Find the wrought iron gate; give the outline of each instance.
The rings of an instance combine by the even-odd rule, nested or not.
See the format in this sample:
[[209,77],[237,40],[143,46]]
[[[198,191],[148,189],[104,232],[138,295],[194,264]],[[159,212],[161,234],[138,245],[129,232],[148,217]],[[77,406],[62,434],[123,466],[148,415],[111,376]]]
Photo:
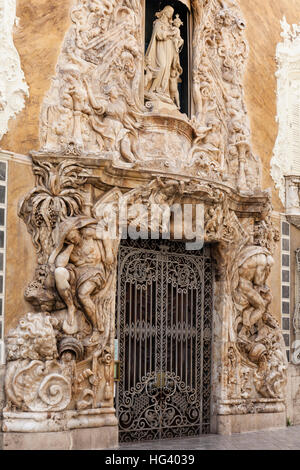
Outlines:
[[141,241],[135,242],[127,240],[122,242],[119,253],[118,268],[117,310],[116,330],[119,342],[120,380],[117,387],[116,404],[119,421],[120,441],[150,440],[194,435],[209,433],[210,425],[212,311],[213,297],[213,270],[209,246],[198,252],[186,252],[184,243],[165,241]]

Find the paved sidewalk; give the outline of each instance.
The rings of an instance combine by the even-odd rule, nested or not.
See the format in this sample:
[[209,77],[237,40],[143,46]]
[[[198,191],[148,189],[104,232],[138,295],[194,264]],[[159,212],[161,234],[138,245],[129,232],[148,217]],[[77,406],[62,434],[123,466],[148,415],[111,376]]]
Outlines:
[[194,438],[185,438],[181,440],[166,440],[156,441],[125,444],[120,444],[119,450],[210,450],[300,450],[300,426],[292,426],[282,429],[238,434],[234,434],[230,436],[212,435],[205,435]]

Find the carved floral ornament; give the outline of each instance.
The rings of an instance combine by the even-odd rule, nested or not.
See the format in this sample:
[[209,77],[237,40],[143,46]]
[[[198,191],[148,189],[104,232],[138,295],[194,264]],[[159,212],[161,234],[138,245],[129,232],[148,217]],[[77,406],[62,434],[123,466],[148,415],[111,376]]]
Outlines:
[[[191,119],[181,114],[175,95],[171,97],[171,69],[181,69],[179,20],[170,8],[158,14],[148,49],[150,58],[144,72],[143,9],[139,0],[80,0],[71,11],[72,26],[66,36],[51,89],[45,99],[41,114],[41,132],[42,150],[32,155],[36,186],[19,204],[19,215],[27,226],[37,252],[37,267],[35,277],[25,290],[25,298],[31,305],[31,312],[21,318],[17,327],[7,334],[6,407],[3,414],[5,431],[22,432],[25,419],[33,432],[85,427],[117,425],[113,399],[113,368],[117,255],[121,237],[99,236],[98,226],[115,217],[120,226],[120,206],[130,207],[139,203],[150,209],[151,205],[198,204],[204,205],[204,241],[212,244],[217,268],[215,299],[216,325],[222,318],[222,336],[216,331],[214,344],[222,345],[216,355],[221,379],[215,387],[217,414],[238,414],[252,412],[278,412],[283,410],[287,368],[280,329],[270,311],[271,295],[267,282],[273,262],[272,254],[278,240],[278,233],[272,223],[270,195],[260,189],[259,161],[252,155],[246,109],[243,100],[242,76],[247,50],[240,11],[235,1],[191,1],[191,12],[194,21],[191,94],[194,100]],[[169,40],[162,46],[167,52],[169,67],[157,60],[157,42],[166,40],[159,30],[165,28]],[[145,94],[144,77],[155,62],[155,69],[149,83],[152,96]],[[140,222],[148,232],[152,228],[147,217]],[[162,68],[169,85],[162,91]]]

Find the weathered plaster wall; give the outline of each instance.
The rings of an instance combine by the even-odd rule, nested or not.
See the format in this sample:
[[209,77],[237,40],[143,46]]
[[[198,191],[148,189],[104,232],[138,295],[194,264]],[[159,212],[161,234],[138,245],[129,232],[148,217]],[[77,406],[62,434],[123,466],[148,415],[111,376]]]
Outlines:
[[247,34],[250,47],[250,54],[245,81],[245,96],[249,114],[252,133],[253,150],[261,157],[263,164],[263,188],[271,187],[273,191],[274,210],[283,211],[282,204],[274,187],[274,183],[270,174],[270,162],[278,131],[275,117],[277,113],[276,104],[276,90],[277,86],[275,74],[277,69],[275,60],[276,46],[282,39],[280,35],[281,31],[280,21],[285,14],[288,24],[299,23],[300,19],[300,0],[264,0],[240,0],[240,4],[247,23]]
[[[290,250],[291,262],[291,286],[295,286],[292,293],[290,305],[291,315],[291,322],[294,315],[295,307],[295,302],[296,298],[295,294],[296,278],[296,261],[295,252],[297,248],[300,248],[300,232],[297,228],[292,225],[291,226],[291,246]],[[294,341],[295,337],[293,329],[293,327],[291,324],[291,343]]]
[[14,43],[19,53],[24,73],[30,89],[30,96],[26,101],[26,107],[17,117],[9,122],[9,132],[2,140],[0,144],[3,149],[26,155],[31,150],[39,148],[39,113],[43,98],[50,87],[51,79],[54,73],[64,35],[68,28],[70,21],[68,12],[73,0],[49,2],[49,0],[17,0],[17,15],[20,19],[19,25],[15,30]]
[[[22,160],[17,157],[8,156],[9,160],[8,171],[8,183],[7,220],[6,262],[6,284],[5,319],[5,333],[17,324],[19,319],[25,312],[30,311],[30,306],[26,302],[23,295],[25,287],[32,280],[36,264],[36,254],[26,227],[22,220],[17,216],[18,204],[19,200],[34,186],[34,179],[30,161]],[[0,153],[0,158],[6,155]]]
[[0,0],[0,54],[1,58],[0,67],[0,140],[7,131],[9,120],[22,110],[25,104],[25,97],[28,96],[28,87],[25,81],[18,53],[14,45],[14,28],[18,20],[16,17],[16,0]]

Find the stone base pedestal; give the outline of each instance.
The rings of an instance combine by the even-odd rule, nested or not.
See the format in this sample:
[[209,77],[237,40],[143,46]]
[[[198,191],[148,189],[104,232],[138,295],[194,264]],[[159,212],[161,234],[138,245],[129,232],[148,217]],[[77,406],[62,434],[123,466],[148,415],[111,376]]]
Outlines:
[[233,415],[217,416],[217,428],[216,433],[223,435],[230,435],[234,433],[243,433],[264,430],[278,428],[286,428],[286,412],[282,412],[280,413],[262,413],[242,415]]
[[68,431],[58,432],[30,433],[0,433],[0,441],[3,450],[95,450],[114,449],[118,448],[118,426],[107,426],[99,428],[76,429]]

